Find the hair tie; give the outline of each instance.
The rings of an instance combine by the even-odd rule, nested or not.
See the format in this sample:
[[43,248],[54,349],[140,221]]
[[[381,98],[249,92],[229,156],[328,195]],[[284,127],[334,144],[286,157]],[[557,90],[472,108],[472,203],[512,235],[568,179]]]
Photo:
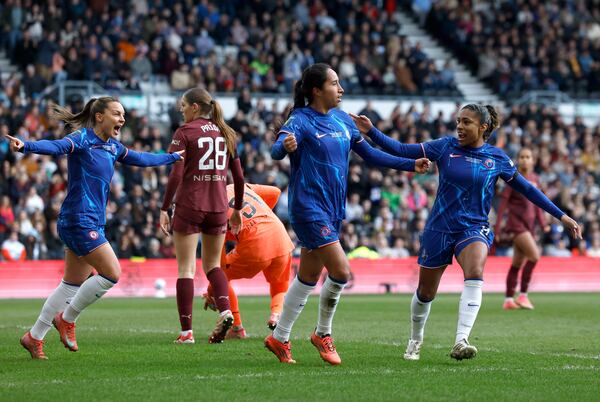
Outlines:
[[483,123],[484,123],[491,127],[492,121],[490,113],[486,106],[480,106],[480,111],[482,115],[483,119]]

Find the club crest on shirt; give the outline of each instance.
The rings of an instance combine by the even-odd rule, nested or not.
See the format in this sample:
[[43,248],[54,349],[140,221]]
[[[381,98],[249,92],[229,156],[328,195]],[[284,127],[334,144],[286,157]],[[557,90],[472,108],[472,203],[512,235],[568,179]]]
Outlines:
[[93,230],[89,232],[89,237],[93,240],[99,239],[98,238],[99,236],[97,231],[93,231]]
[[329,236],[331,233],[331,229],[329,227],[325,226],[323,226],[320,231],[321,235],[324,237]]
[[493,168],[495,164],[493,160],[488,158],[484,162],[483,160],[483,164],[487,169],[491,169]]

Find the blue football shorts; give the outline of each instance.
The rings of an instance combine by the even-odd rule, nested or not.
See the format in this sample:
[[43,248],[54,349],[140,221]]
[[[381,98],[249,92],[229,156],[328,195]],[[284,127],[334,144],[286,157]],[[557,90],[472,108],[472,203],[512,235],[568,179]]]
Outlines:
[[317,249],[339,241],[339,235],[342,223],[341,219],[333,222],[325,221],[316,221],[310,222],[292,223],[292,227],[298,239],[301,246],[310,250]]
[[453,254],[458,257],[465,247],[474,242],[484,242],[489,248],[493,245],[494,234],[488,226],[472,227],[464,232],[456,233],[447,233],[430,230],[425,230],[420,237],[420,248],[418,260],[418,264],[426,268],[438,268],[452,263]]

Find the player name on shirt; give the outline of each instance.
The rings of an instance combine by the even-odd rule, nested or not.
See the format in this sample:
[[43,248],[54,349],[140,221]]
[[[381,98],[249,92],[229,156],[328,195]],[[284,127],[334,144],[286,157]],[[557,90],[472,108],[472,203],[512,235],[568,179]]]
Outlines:
[[204,133],[206,132],[213,131],[220,132],[220,129],[216,125],[212,123],[208,123],[208,124],[201,125],[200,128]]

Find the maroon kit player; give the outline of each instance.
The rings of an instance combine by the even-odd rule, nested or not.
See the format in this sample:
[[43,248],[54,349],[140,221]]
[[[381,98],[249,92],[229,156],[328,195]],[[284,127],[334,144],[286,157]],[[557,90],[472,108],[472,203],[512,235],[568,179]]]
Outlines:
[[[209,338],[209,343],[221,343],[233,322],[228,293],[228,280],[220,265],[221,250],[227,228],[228,201],[226,187],[228,170],[231,169],[234,182],[234,206],[230,221],[232,233],[238,234],[241,224],[241,210],[243,201],[244,181],[241,165],[235,150],[236,132],[225,123],[221,106],[205,89],[193,88],[184,93],[181,102],[181,110],[185,123],[175,132],[170,148],[170,152],[185,150],[188,157],[185,164],[179,164],[170,174],[160,218],[161,229],[166,233],[172,228],[178,266],[178,279],[176,287],[181,332],[175,343],[195,343],[192,328],[192,317],[194,290],[193,280],[196,269],[196,251],[200,232],[202,267],[212,288],[215,301],[220,314],[215,328]],[[175,196],[175,205],[172,223],[168,211]]]
[[[495,232],[500,234],[499,238],[510,239],[513,245],[513,258],[506,282],[506,297],[503,307],[506,311],[519,308],[530,309],[534,308],[528,297],[527,293],[533,270],[540,256],[539,249],[533,236],[536,220],[545,231],[549,230],[542,210],[530,202],[520,193],[507,186],[503,192],[501,202],[498,209],[498,214]],[[536,187],[540,187],[539,179],[533,171],[534,163],[532,151],[527,148],[522,148],[518,154],[518,167],[521,174]],[[522,268],[520,294],[518,298],[514,300],[519,273]],[[508,214],[504,227],[503,215],[506,210]]]

